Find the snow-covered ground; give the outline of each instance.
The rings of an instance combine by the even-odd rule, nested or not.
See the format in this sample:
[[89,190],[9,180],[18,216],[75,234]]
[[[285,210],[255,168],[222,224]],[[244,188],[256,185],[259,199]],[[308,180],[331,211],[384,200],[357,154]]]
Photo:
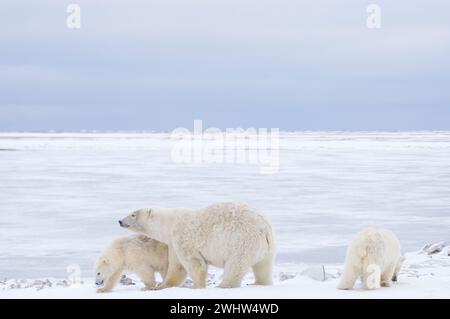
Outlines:
[[[280,134],[279,172],[269,175],[260,174],[260,166],[248,164],[214,164],[202,163],[182,164],[172,161],[171,152],[175,142],[167,133],[0,133],[0,298],[17,296],[36,297],[101,297],[91,285],[92,265],[99,252],[114,238],[128,233],[117,225],[117,220],[135,209],[149,205],[188,207],[202,207],[217,201],[243,201],[261,210],[273,223],[278,245],[275,287],[247,287],[237,290],[223,290],[211,288],[207,292],[181,288],[176,288],[155,292],[141,292],[134,286],[119,287],[106,297],[178,298],[265,297],[295,298],[308,297],[367,298],[380,297],[449,297],[450,277],[449,257],[443,253],[431,257],[410,253],[399,283],[392,288],[385,288],[375,291],[337,291],[334,287],[344,259],[346,245],[355,233],[365,226],[390,228],[398,235],[406,252],[416,251],[426,243],[450,240],[450,132],[403,132],[393,133],[371,132],[294,132]],[[324,283],[300,274],[305,268],[323,265],[330,276]],[[64,286],[78,266],[84,284],[78,288]],[[26,286],[34,282],[34,278],[51,278],[52,287],[38,282],[31,288],[10,288]],[[221,272],[212,271],[211,286]],[[28,282],[20,283],[26,277]]]
[[[216,287],[220,281],[221,271],[214,269],[210,272],[207,289],[191,289],[189,278],[184,286],[179,288],[171,288],[159,291],[141,291],[143,284],[135,277],[131,275],[129,279],[133,279],[133,285],[124,285],[120,284],[110,293],[102,294],[96,293],[93,278],[83,279],[82,283],[72,287],[68,280],[51,278],[28,280],[10,280],[0,281],[0,298],[141,298],[194,299],[198,298],[205,299],[212,298],[216,299],[265,298],[284,299],[307,298],[444,298],[450,298],[450,258],[448,250],[450,247],[446,247],[442,252],[431,256],[419,252],[406,254],[406,260],[399,277],[399,281],[391,287],[374,290],[362,290],[360,283],[355,284],[355,290],[337,290],[336,288],[343,265],[320,265],[310,266],[295,264],[283,264],[276,267],[275,275],[276,279],[274,286],[252,286],[253,279],[251,275],[246,276],[242,288],[234,289],[221,289]],[[323,268],[326,276],[321,276]]]

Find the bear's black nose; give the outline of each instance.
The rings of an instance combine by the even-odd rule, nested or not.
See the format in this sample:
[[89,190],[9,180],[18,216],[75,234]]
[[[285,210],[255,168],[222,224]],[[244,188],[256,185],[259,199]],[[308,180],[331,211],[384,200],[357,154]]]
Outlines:
[[123,226],[123,224],[121,220],[118,221],[118,222],[120,226]]

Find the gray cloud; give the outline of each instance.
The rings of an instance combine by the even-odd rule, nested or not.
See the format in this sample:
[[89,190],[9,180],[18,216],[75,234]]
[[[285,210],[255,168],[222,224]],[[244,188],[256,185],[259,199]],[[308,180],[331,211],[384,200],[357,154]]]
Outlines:
[[450,83],[450,23],[448,16],[450,5],[447,1],[378,1],[382,8],[382,29],[369,31],[365,25],[367,1],[232,0],[222,1],[197,0],[119,1],[78,1],[82,9],[82,29],[69,31],[65,25],[67,1],[3,1],[0,20],[0,130],[157,129],[169,130],[180,125],[191,125],[193,118],[199,118],[218,127],[237,126],[265,126],[286,129],[450,129],[450,123],[442,119],[450,114],[450,94],[447,89]]

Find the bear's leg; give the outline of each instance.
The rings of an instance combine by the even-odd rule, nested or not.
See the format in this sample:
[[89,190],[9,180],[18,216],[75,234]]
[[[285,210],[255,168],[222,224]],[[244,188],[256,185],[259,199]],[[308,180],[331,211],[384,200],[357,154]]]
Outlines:
[[167,268],[164,268],[159,271],[159,273],[164,281],[165,277],[166,278],[168,270],[168,266]]
[[397,282],[398,280],[398,273],[399,273],[404,260],[406,259],[402,256],[400,256],[396,264],[394,272],[392,279],[393,282]]
[[194,288],[204,288],[206,287],[207,265],[203,258],[200,255],[199,257],[191,258],[190,261],[186,267],[191,278],[193,282]]
[[147,290],[154,290],[156,287],[155,274],[153,268],[146,266],[142,266],[136,269],[135,268],[135,272],[141,279],[144,282],[145,286],[142,290],[146,291]]
[[388,287],[392,286],[392,280],[394,276],[396,265],[390,265],[381,275],[381,286],[384,287]]
[[273,257],[272,255],[259,262],[252,267],[255,278],[255,284],[258,285],[272,285],[273,283],[272,273],[273,267]]
[[337,288],[343,290],[348,290],[352,289],[356,281],[359,276],[359,272],[357,271],[356,271],[355,267],[350,267],[350,270],[346,264],[344,270],[344,271],[341,277],[340,282]]
[[98,293],[103,293],[110,292],[117,283],[119,281],[121,273],[122,273],[122,269],[119,269],[113,273],[110,277],[105,280],[105,283],[103,287],[98,289],[97,290]]
[[183,283],[187,275],[186,271],[180,262],[172,247],[169,247],[169,266],[165,277],[163,282],[156,289],[162,289],[172,287],[177,287]]
[[240,263],[242,259],[240,257],[239,259],[231,260],[227,261],[224,268],[224,273],[222,283],[217,287],[222,288],[236,288],[240,287],[243,278],[249,267]]
[[381,278],[381,271],[379,266],[374,261],[373,263],[369,262],[365,262],[363,265],[364,273],[363,271],[362,280],[363,288],[368,290],[372,290],[380,288]]
[[178,260],[187,271],[193,282],[193,288],[206,288],[207,264],[200,252],[196,251],[196,249],[184,241],[182,244],[174,243],[174,250],[178,257]]

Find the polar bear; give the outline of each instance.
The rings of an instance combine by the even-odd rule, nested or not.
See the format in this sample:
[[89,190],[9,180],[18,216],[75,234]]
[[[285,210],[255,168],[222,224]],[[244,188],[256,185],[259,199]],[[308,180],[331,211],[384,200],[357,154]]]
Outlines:
[[169,248],[169,268],[167,276],[159,288],[178,286],[184,281],[187,271],[193,282],[194,288],[205,288],[208,265],[224,268],[224,275],[219,287],[224,288],[231,288],[240,287],[242,278],[251,267],[255,276],[255,285],[272,285],[272,269],[275,252],[274,239],[270,223],[256,211],[245,204],[237,203],[218,203],[199,210],[156,208],[141,209],[119,221],[120,226],[149,236],[167,244]]
[[168,249],[167,245],[152,239],[144,235],[132,235],[134,236],[125,237],[114,240],[105,250],[98,259],[95,266],[96,272],[96,285],[101,287],[96,291],[101,293],[111,291],[118,281],[123,271],[127,270],[135,273],[141,278],[145,285],[144,290],[154,289],[156,287],[155,276],[155,272],[159,272],[164,279],[167,272],[168,266]]
[[359,232],[348,247],[344,270],[341,280],[338,286],[339,289],[352,289],[357,278],[360,277],[364,288],[369,289],[379,288],[380,286],[391,286],[392,281],[397,281],[397,275],[404,260],[400,250],[400,243],[394,233],[386,229],[372,229],[368,228]]

